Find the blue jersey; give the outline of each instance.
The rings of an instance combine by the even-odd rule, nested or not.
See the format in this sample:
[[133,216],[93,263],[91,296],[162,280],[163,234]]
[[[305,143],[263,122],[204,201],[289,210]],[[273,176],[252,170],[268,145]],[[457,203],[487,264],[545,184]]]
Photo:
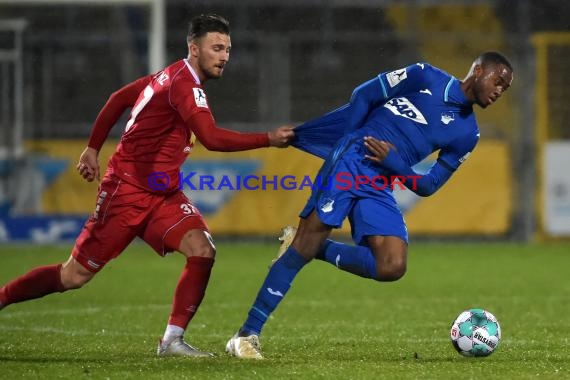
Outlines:
[[392,143],[396,148],[398,154],[390,155],[381,165],[398,175],[409,175],[416,174],[409,168],[439,149],[438,162],[414,191],[421,195],[430,195],[442,185],[468,156],[479,140],[479,132],[473,111],[472,104],[465,96],[457,79],[441,70],[426,63],[417,63],[401,69],[383,73],[359,86],[354,90],[349,104],[319,118],[310,121],[296,128],[296,138],[292,145],[323,158],[328,156],[339,139],[349,134],[355,137],[372,136]]
[[402,69],[383,73],[356,88],[353,93],[350,103],[328,114],[308,122],[296,128],[296,137],[293,145],[299,148],[322,158],[326,158],[339,138],[351,132],[361,135],[367,134],[389,141],[397,147],[398,151],[406,163],[413,165],[435,151],[442,149],[439,158],[455,170],[474,148],[479,138],[479,133],[471,103],[465,97],[456,78],[426,63],[418,63]]
[[384,104],[369,110],[361,128],[354,133],[361,136],[370,135],[393,144],[406,164],[412,166],[434,152],[440,149],[439,160],[454,170],[460,165],[474,148],[479,138],[479,132],[473,111],[471,102],[466,99],[460,87],[460,82],[448,74],[426,63],[419,63],[402,69],[381,74],[371,82],[366,83],[355,91],[355,96],[367,86],[382,92],[377,101],[388,99]]

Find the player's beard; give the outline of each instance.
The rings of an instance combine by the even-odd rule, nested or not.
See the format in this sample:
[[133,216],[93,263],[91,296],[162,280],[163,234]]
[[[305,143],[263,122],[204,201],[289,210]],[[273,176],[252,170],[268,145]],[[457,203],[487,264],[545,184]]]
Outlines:
[[220,68],[213,66],[215,67],[207,72],[210,79],[217,79],[221,77],[223,73],[223,69],[218,69]]
[[223,73],[223,69],[220,70],[220,69],[213,64],[207,65],[202,62],[199,62],[199,65],[202,72],[203,72],[207,79],[217,79],[221,77]]

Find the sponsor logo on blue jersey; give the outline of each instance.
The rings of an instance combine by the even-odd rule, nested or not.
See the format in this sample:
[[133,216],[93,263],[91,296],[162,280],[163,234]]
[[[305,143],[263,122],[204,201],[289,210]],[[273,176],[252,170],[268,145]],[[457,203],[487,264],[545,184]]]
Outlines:
[[390,72],[386,74],[386,78],[391,88],[392,88],[402,81],[406,79],[407,79],[407,71],[406,68],[404,68]]
[[447,111],[446,111],[441,114],[441,122],[446,125],[447,125],[450,123],[455,120],[455,118],[453,112]]
[[418,123],[426,125],[428,124],[424,116],[414,105],[411,101],[404,97],[397,98],[393,98],[383,105],[388,109],[394,114],[411,120]]

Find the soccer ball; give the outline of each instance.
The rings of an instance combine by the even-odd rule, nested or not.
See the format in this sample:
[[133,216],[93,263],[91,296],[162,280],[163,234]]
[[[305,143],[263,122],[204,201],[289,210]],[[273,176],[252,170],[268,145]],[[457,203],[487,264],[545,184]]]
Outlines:
[[501,338],[501,329],[499,323],[493,314],[483,309],[470,309],[461,313],[456,319],[451,326],[450,335],[453,346],[461,355],[467,356],[482,357],[490,355],[497,347]]

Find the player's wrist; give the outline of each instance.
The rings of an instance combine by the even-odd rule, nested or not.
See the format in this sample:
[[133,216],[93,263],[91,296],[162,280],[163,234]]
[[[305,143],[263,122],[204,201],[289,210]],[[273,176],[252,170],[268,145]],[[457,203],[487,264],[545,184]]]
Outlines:
[[399,168],[400,170],[400,163],[403,163],[401,159],[398,159],[399,155],[395,150],[391,149],[390,149],[388,153],[384,159],[382,160],[381,165],[393,171],[398,171]]
[[86,152],[90,152],[96,154],[94,155],[98,155],[99,151],[100,150],[96,148],[88,145],[85,150]]

